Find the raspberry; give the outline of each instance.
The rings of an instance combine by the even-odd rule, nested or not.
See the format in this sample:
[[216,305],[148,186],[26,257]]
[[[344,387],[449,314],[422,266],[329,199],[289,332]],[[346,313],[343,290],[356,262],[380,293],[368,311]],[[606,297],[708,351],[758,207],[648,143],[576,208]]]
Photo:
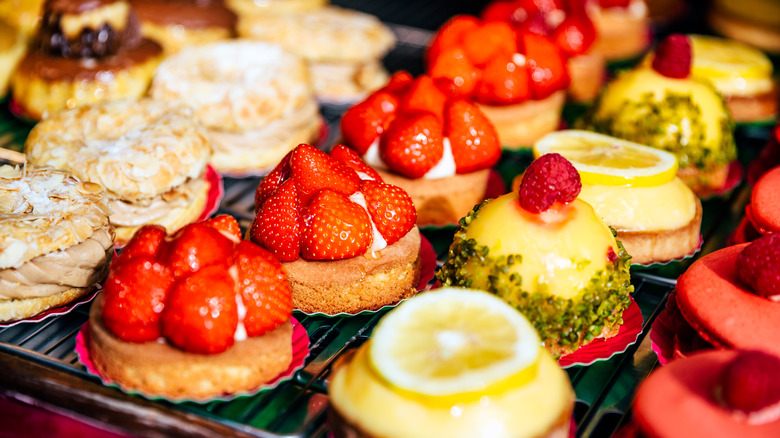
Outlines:
[[654,58],[652,64],[653,69],[660,74],[667,77],[681,79],[690,76],[692,51],[689,38],[681,34],[673,34],[660,43],[656,49]]
[[780,402],[780,379],[776,379],[778,370],[780,366],[780,358],[760,351],[746,351],[729,364],[724,371],[722,380],[723,400],[727,406],[735,410],[748,413],[757,411]]
[[751,287],[756,294],[774,300],[780,299],[780,266],[777,262],[780,257],[780,234],[773,233],[764,236],[754,241],[743,249],[737,257],[737,267],[739,275],[743,282]]
[[578,196],[582,186],[579,174],[572,164],[558,153],[545,154],[533,162],[524,175],[519,190],[519,201],[522,208],[533,213],[538,213],[548,210],[555,202],[570,203]]

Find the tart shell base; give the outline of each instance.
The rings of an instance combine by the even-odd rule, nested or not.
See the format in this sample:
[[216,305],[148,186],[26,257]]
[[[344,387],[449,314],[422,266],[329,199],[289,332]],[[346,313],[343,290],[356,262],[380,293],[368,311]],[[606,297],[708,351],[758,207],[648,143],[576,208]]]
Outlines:
[[509,149],[517,149],[531,146],[535,142],[548,133],[557,130],[560,124],[561,115],[567,91],[557,91],[543,100],[529,100],[519,104],[503,106],[478,105],[483,112],[495,127],[503,147]]

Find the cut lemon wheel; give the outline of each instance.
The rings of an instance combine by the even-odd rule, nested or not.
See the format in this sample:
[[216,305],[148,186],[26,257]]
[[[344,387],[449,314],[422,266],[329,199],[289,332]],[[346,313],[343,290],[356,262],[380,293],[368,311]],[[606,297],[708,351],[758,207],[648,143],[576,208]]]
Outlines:
[[716,37],[697,35],[690,35],[693,58],[693,75],[711,78],[723,78],[734,79],[738,78],[749,79],[771,78],[773,68],[770,59],[758,49],[739,42]]
[[535,158],[548,153],[558,153],[568,159],[578,171],[584,184],[594,184],[628,186],[656,186],[669,182],[675,177],[677,170],[677,161],[674,155],[662,150],[592,132],[575,130],[565,130],[548,134],[534,145],[533,149]]
[[432,404],[466,402],[527,383],[535,376],[541,345],[537,334],[525,317],[498,297],[483,291],[454,288],[444,288],[422,294],[402,304],[381,320],[370,339],[369,354],[372,367],[379,377],[399,392]]

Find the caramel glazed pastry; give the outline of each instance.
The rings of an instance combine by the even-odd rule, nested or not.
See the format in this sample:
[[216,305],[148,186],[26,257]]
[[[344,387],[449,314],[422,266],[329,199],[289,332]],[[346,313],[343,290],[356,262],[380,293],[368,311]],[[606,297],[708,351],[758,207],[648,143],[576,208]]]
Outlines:
[[196,121],[191,110],[179,104],[160,102],[144,99],[106,102],[56,113],[33,127],[25,145],[25,152],[30,163],[68,170],[80,178],[102,185],[107,192],[112,224],[117,233],[117,244],[122,245],[128,242],[139,227],[146,224],[160,224],[172,232],[189,223],[197,220],[204,210],[210,185],[205,179],[205,173],[212,149],[205,130]]
[[113,245],[114,233],[109,224],[107,198],[100,185],[80,181],[74,176],[64,171],[30,166],[14,167],[0,166],[0,322],[4,323],[31,317],[48,309],[71,302],[86,293],[105,278],[114,250]]
[[130,0],[133,8],[141,19],[141,31],[144,36],[159,43],[166,54],[176,53],[185,46],[213,42],[235,37],[237,21],[237,16],[219,0]]
[[214,147],[214,154],[211,163],[218,171],[236,176],[267,171],[282,159],[297,144],[313,142],[319,134],[322,122],[311,86],[308,69],[302,60],[278,46],[261,42],[231,41],[188,47],[162,62],[155,74],[150,93],[154,99],[166,101],[181,101],[194,109],[195,113],[207,129]]
[[356,11],[334,7],[325,7],[302,12],[268,13],[242,17],[238,31],[240,36],[279,44],[287,50],[300,56],[308,63],[311,70],[315,93],[320,100],[336,103],[348,103],[361,99],[368,93],[383,86],[388,81],[388,74],[382,66],[381,59],[395,45],[395,38],[392,32],[374,16]]
[[17,112],[27,118],[40,119],[44,113],[98,101],[143,96],[147,90],[152,75],[161,58],[162,50],[158,44],[141,36],[137,17],[126,0],[47,0],[44,5],[44,13],[40,28],[35,36],[29,51],[20,63],[12,80],[13,98]]

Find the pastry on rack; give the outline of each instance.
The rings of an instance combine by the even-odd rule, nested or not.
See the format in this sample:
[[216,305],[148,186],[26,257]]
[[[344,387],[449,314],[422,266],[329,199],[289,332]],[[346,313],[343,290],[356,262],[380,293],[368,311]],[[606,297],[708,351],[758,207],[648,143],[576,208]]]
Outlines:
[[17,31],[17,29],[0,19],[0,98],[7,94],[12,74],[25,52],[26,46],[26,41],[23,35]]
[[219,0],[130,0],[132,6],[138,15],[141,22],[141,31],[144,36],[160,44],[167,55],[177,52],[185,46],[189,45],[209,43],[234,37],[236,33],[237,16]]
[[645,0],[597,0],[587,2],[588,13],[594,23],[597,30],[597,35],[594,50],[602,54],[609,61],[623,61],[638,57],[649,48],[651,41],[650,22],[648,16],[648,8]]
[[219,216],[207,221],[188,225],[176,234],[168,235],[163,227],[152,225],[141,228],[113,264],[102,294],[96,300],[90,311],[88,350],[90,358],[102,377],[119,384],[123,389],[155,397],[201,400],[234,393],[251,391],[274,378],[288,368],[292,358],[292,335],[290,290],[279,261],[266,251],[248,241],[242,241],[238,223],[231,216]]
[[44,15],[31,47],[20,63],[12,79],[13,98],[12,109],[19,116],[32,119],[40,119],[44,113],[104,100],[141,97],[146,93],[154,70],[161,60],[162,50],[158,44],[141,36],[137,17],[127,0],[77,0],[71,1],[47,0],[44,6]]
[[386,183],[352,151],[345,147],[336,147],[331,156],[303,143],[282,159],[275,169],[263,179],[256,192],[255,205],[256,216],[250,230],[250,239],[266,248],[281,260],[291,284],[294,307],[308,313],[357,313],[364,310],[375,310],[415,295],[420,269],[420,233],[415,225],[416,215],[410,196],[400,188]]
[[116,231],[118,244],[126,244],[138,228],[146,224],[160,224],[172,231],[198,219],[205,209],[210,185],[205,176],[208,163],[211,157],[211,143],[203,127],[198,123],[190,109],[179,104],[142,99],[106,102],[54,113],[34,127],[25,143],[25,152],[30,163],[68,170],[83,180],[100,184],[107,192],[112,224]]
[[775,0],[713,0],[708,19],[711,26],[716,32],[730,38],[739,40],[774,54],[780,53],[780,4]]
[[582,184],[576,169],[561,154],[545,154],[534,161],[526,171],[518,190],[484,203],[465,216],[449,250],[449,257],[437,274],[442,285],[480,288],[492,292],[514,306],[529,319],[537,330],[547,350],[557,357],[570,353],[597,338],[608,338],[617,334],[622,323],[622,313],[630,304],[630,294],[633,290],[629,273],[630,257],[589,204],[577,198]]
[[156,100],[182,102],[193,108],[196,116],[207,129],[214,148],[214,154],[211,163],[217,170],[237,175],[267,171],[298,143],[314,141],[320,133],[322,122],[313,93],[308,69],[302,60],[278,46],[264,42],[232,41],[188,47],[166,59],[157,70],[149,94]]
[[381,63],[382,58],[395,45],[395,38],[391,30],[372,15],[352,10],[333,7],[324,7],[306,11],[270,14],[264,13],[243,17],[239,26],[239,36],[275,43],[303,58],[310,68],[315,93],[320,100],[337,103],[349,103],[363,98],[366,94],[379,88],[387,82],[388,75]]
[[14,167],[0,166],[0,322],[9,322],[31,317],[49,309],[72,302],[91,290],[105,278],[114,250],[114,233],[109,223],[109,209],[106,194],[99,185],[82,181],[66,171],[30,166]]
[[355,351],[348,352],[334,365],[328,388],[331,405],[329,414],[330,426],[336,438],[367,438],[371,437],[404,438],[444,436],[453,438],[487,436],[494,438],[568,437],[575,396],[567,376],[539,344],[539,338],[526,318],[501,300],[483,291],[454,288],[443,288],[421,294],[388,313],[375,328],[371,339]]
[[416,207],[418,225],[439,225],[454,224],[485,197],[490,169],[500,158],[501,147],[494,127],[478,107],[466,99],[448,96],[427,74],[414,79],[406,72],[397,72],[388,85],[346,111],[341,121],[341,130],[346,145],[354,149],[388,183],[399,186],[408,192]]

